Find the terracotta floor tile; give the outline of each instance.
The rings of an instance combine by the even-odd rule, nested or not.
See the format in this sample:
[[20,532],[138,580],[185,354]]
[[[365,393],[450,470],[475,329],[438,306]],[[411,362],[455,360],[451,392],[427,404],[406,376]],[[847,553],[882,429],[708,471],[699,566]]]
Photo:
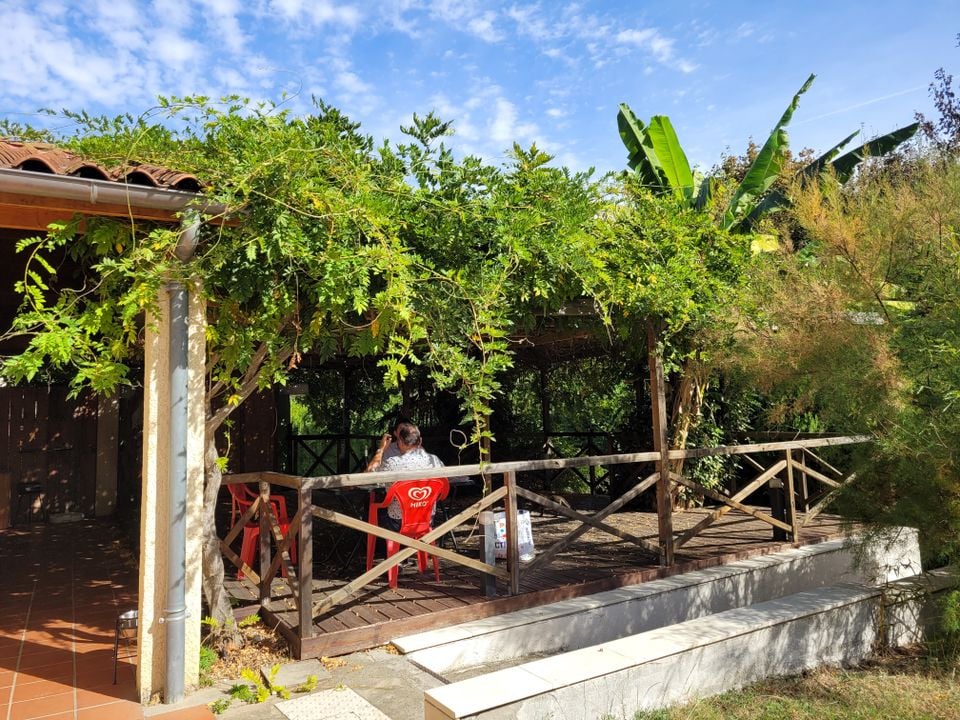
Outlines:
[[7,669],[2,669],[0,672],[0,688],[4,688],[8,687],[13,684],[14,678],[16,674],[15,671]]
[[106,705],[79,709],[76,715],[77,720],[142,720],[143,716],[142,708],[139,704],[121,701]]
[[21,702],[14,702],[10,706],[9,720],[27,720],[57,713],[63,713],[72,711],[74,707],[73,693],[63,693],[49,697]]
[[67,662],[73,662],[73,653],[63,650],[48,650],[44,651],[29,646],[24,648],[24,651],[20,659],[19,666],[20,670],[29,670],[52,665],[58,665]]
[[[71,677],[74,671],[74,661],[71,656],[69,659],[53,664],[41,665],[34,667],[25,668],[21,667],[19,674],[19,678],[32,678],[31,682],[38,680],[45,680],[49,679],[54,680]],[[18,684],[22,681],[18,678]]]
[[12,692],[12,688],[8,686],[3,686],[5,687],[0,687],[0,715],[2,715],[10,699]]
[[94,689],[76,689],[76,708],[83,708],[104,705],[121,700],[132,702],[136,700],[135,689],[128,685],[117,685],[107,684]]
[[[93,679],[108,671],[112,675],[113,664],[112,657],[107,657],[93,662],[78,662],[77,667],[77,678],[79,682],[87,683]],[[123,671],[125,665],[121,660],[118,664],[118,671]]]
[[41,667],[33,669],[25,669],[18,673],[17,681],[17,685],[46,680],[60,682],[72,682],[75,670],[72,658],[70,661]]
[[160,720],[212,720],[216,717],[206,705],[201,705],[193,707],[181,709],[168,713],[164,713],[154,716]]
[[13,702],[21,702],[51,696],[58,695],[67,692],[72,693],[74,688],[71,683],[63,683],[47,680],[24,684],[17,682],[14,688]]

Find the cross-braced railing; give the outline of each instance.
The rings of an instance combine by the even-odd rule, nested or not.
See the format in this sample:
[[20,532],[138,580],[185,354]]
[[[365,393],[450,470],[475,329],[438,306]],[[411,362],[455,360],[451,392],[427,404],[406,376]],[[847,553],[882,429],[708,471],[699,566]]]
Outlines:
[[[421,551],[477,572],[488,591],[499,580],[510,594],[519,594],[522,575],[548,566],[585,532],[599,529],[659,557],[661,565],[672,565],[675,553],[684,555],[684,546],[733,509],[771,525],[775,539],[799,541],[801,529],[824,511],[840,488],[853,479],[822,458],[814,449],[867,442],[867,437],[822,437],[818,438],[720,447],[607,455],[436,468],[414,471],[340,474],[321,477],[301,477],[269,472],[227,476],[224,483],[258,483],[259,495],[220,543],[225,555],[258,588],[261,606],[269,602],[272,578],[282,566],[298,618],[297,637],[300,643],[314,635],[314,619],[356,596],[393,567]],[[370,523],[319,502],[318,497],[332,495],[313,491],[373,490],[401,480],[470,476],[501,477],[504,483],[417,540]],[[398,543],[402,549],[344,585],[313,601],[313,525],[314,519]],[[655,472],[635,474],[636,484],[597,512],[582,512],[519,485],[516,474],[524,472],[613,466],[655,464]],[[625,532],[607,519],[649,489],[670,494],[679,485],[717,504],[698,524],[682,533],[673,533],[671,519],[659,511],[657,541]],[[474,521],[500,504],[506,516],[506,563],[501,567],[491,558],[480,559],[432,544],[453,529]],[[669,460],[698,458],[714,455],[739,455],[758,473],[736,491],[714,490],[669,470]],[[517,500],[538,505],[579,524],[548,547],[541,548],[532,562],[521,564],[519,557]],[[258,569],[250,568],[229,547],[254,516],[261,525]],[[270,498],[270,484],[296,490],[298,507],[284,534]],[[750,497],[764,490],[768,493],[770,509],[748,503]],[[293,564],[289,550],[297,541],[298,561]],[[768,458],[765,465],[756,456]]]

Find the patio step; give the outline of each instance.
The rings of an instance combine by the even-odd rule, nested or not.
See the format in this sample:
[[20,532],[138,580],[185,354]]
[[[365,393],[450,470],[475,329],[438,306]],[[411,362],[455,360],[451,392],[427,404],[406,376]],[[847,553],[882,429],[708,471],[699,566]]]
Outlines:
[[575,651],[742,607],[751,606],[793,594],[842,583],[886,583],[920,572],[919,552],[914,531],[904,530],[894,544],[873,543],[857,564],[851,543],[839,539],[662,579],[395,639],[393,643],[413,663],[450,683],[538,658]]
[[628,720],[639,710],[651,710],[744,685],[767,676],[791,674],[824,664],[847,664],[865,658],[874,647],[878,637],[876,618],[881,600],[880,590],[862,585],[844,584],[800,593],[643,632],[435,688],[425,692],[424,720],[542,718],[592,720],[601,717]]

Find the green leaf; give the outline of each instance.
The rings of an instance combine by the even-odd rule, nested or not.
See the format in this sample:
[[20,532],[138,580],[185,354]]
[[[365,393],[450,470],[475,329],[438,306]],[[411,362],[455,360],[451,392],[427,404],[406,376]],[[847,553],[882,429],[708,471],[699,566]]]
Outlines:
[[671,189],[677,194],[689,200],[693,197],[694,180],[687,157],[679,143],[677,136],[668,116],[662,115],[656,115],[651,118],[647,131],[647,136],[660,163],[660,171],[664,174]]
[[652,144],[648,139],[646,127],[642,121],[637,117],[626,103],[620,103],[617,119],[620,136],[628,151],[628,164],[642,179],[645,185],[661,192],[667,189],[662,171],[661,164]]
[[750,212],[757,201],[770,187],[781,171],[789,141],[785,128],[789,123],[801,97],[811,86],[816,76],[812,73],[793,98],[769,136],[732,197],[724,214],[723,227],[728,230],[742,217]]
[[865,159],[869,157],[878,157],[890,152],[909,139],[916,133],[919,127],[919,123],[913,123],[886,134],[876,137],[836,159],[831,164],[836,174],[838,180],[842,183],[849,179],[856,167]]
[[698,188],[696,196],[693,202],[693,208],[701,212],[708,206],[713,196],[715,182],[713,178],[708,177],[702,179]]
[[834,146],[829,150],[807,165],[800,171],[800,175],[807,179],[811,178],[819,174],[826,166],[830,162],[837,156],[840,150],[844,147],[855,137],[859,134],[859,131],[855,131]]

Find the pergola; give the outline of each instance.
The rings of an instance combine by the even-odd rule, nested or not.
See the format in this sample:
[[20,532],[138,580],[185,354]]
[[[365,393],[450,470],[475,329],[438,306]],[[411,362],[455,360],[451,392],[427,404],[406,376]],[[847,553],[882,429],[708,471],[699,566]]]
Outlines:
[[[173,283],[159,291],[160,315],[145,322],[142,487],[140,514],[139,659],[137,666],[139,694],[144,701],[162,689],[166,702],[173,702],[198,679],[201,611],[200,544],[204,479],[204,394],[206,310],[201,300]],[[516,472],[524,469],[591,468],[607,464],[650,462],[656,467],[594,517],[571,513],[586,528],[601,526],[609,531],[603,519],[649,488],[656,490],[657,540],[638,543],[657,553],[662,567],[673,566],[675,548],[691,539],[696,532],[675,533],[672,524],[671,489],[681,484],[721,505],[705,526],[731,509],[741,510],[797,539],[804,520],[793,503],[794,470],[824,483],[827,489],[806,514],[819,515],[839,481],[799,464],[789,453],[805,445],[785,443],[770,447],[675,451],[669,450],[664,374],[653,323],[647,323],[647,363],[653,443],[651,452],[450,469],[448,473],[502,473],[505,483],[470,509],[474,516],[500,499],[506,504],[510,528],[515,528],[518,496],[569,516],[567,508],[516,484]],[[49,223],[79,216],[104,216],[178,225],[183,240],[177,255],[188,260],[197,224],[184,211],[220,215],[224,208],[205,204],[195,177],[140,165],[113,174],[56,149],[0,142],[0,215],[1,248],[7,273],[17,267],[12,241],[45,230]],[[261,564],[254,572],[263,608],[268,603],[273,572],[283,564],[292,593],[298,600],[299,633],[295,650],[299,654],[310,642],[313,616],[338,604],[417,549],[416,542],[331,597],[312,604],[311,529],[314,516],[386,538],[363,522],[313,506],[311,490],[369,486],[371,478],[343,472],[310,478],[258,473],[231,478],[227,482],[258,481],[261,489],[260,506],[268,510],[270,482],[292,488],[301,500],[299,512],[285,537],[269,512],[261,512]],[[670,471],[670,460],[713,454],[744,454],[784,450],[786,458],[768,468],[758,467],[760,474],[736,494],[710,490]],[[555,360],[598,352],[590,331],[546,322],[537,334],[516,340],[541,373]],[[97,409],[97,496],[107,497],[116,486],[116,444],[120,430],[115,402],[104,398]],[[756,511],[743,504],[749,494],[765,487],[781,472],[786,473],[788,506],[785,519]],[[443,557],[509,582],[512,592],[518,587],[520,573],[515,546],[511,546],[507,571],[445,551]],[[589,320],[591,307],[574,305],[559,314]],[[14,313],[12,293],[0,298],[5,326]],[[543,432],[550,436],[550,413],[545,394],[541,393]],[[232,539],[257,509],[256,505],[227,535]],[[292,564],[289,549],[298,542],[298,566]],[[97,504],[97,514],[110,514],[111,503]],[[558,549],[536,561],[546,565]],[[819,445],[862,441],[855,437]],[[439,537],[452,520],[433,531]],[[277,548],[271,557],[271,537]]]

